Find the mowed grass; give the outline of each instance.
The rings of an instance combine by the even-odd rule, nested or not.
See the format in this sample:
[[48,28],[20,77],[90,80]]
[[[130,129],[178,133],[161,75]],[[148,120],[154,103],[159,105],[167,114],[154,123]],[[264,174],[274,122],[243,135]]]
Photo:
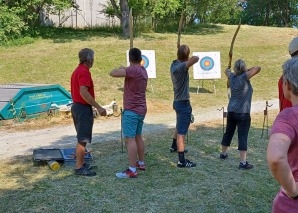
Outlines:
[[[108,104],[115,98],[119,105],[122,105],[123,80],[110,77],[108,73],[114,68],[127,64],[126,53],[130,46],[129,40],[125,40],[112,33],[108,34],[100,31],[89,30],[78,31],[61,29],[53,32],[50,30],[43,33],[43,37],[30,44],[10,47],[0,47],[0,84],[15,83],[21,82],[32,83],[59,84],[68,90],[70,89],[70,75],[78,63],[78,51],[83,48],[88,47],[95,50],[95,61],[92,73],[95,85],[96,97],[99,103],[103,105]],[[239,58],[244,59],[249,67],[256,65],[263,67],[261,73],[251,80],[254,88],[254,100],[269,100],[277,97],[277,81],[280,76],[282,63],[289,58],[288,49],[288,44],[293,37],[297,35],[297,29],[265,27],[259,27],[243,25],[240,29],[234,45],[233,54],[233,62]],[[219,25],[213,25],[205,27],[185,29],[181,36],[181,44],[187,44],[193,52],[208,52],[219,51],[221,64],[221,79],[200,81],[193,79],[192,67],[190,71],[191,78],[190,83],[191,98],[193,107],[207,107],[227,103],[226,86],[226,77],[224,73],[229,61],[228,55],[232,38],[237,26]],[[154,113],[159,111],[170,110],[173,97],[172,86],[169,71],[170,64],[176,57],[177,34],[173,33],[144,33],[134,39],[133,45],[143,50],[155,50],[157,79],[149,79],[147,97],[149,113]],[[200,86],[200,93],[196,95],[198,86]],[[214,92],[214,84],[217,92]]]
[[[10,161],[0,162],[0,178],[1,182],[0,191],[0,212],[129,212],[157,212],[226,213],[270,212],[273,199],[279,188],[278,184],[272,177],[268,169],[266,159],[266,149],[268,141],[266,137],[266,127],[263,132],[265,137],[261,138],[263,123],[263,114],[252,114],[252,125],[249,135],[249,144],[248,159],[250,163],[254,164],[255,168],[249,171],[238,170],[239,156],[237,149],[237,138],[236,134],[229,150],[229,158],[223,161],[219,159],[220,143],[222,136],[222,120],[201,124],[192,124],[188,135],[187,146],[189,152],[186,156],[197,163],[197,167],[188,169],[181,169],[176,167],[177,153],[169,153],[173,129],[168,129],[148,135],[144,135],[146,147],[146,157],[147,171],[140,171],[137,179],[117,179],[114,174],[127,167],[127,155],[126,150],[122,153],[121,139],[103,143],[98,141],[88,148],[93,149],[94,164],[98,166],[97,171],[98,175],[94,177],[78,177],[73,175],[73,166],[63,166],[56,172],[50,170],[48,166],[33,167],[32,156],[17,157]],[[269,112],[269,123],[271,123],[276,115],[277,111]]]
[[[252,118],[252,126],[250,131],[248,160],[256,167],[250,171],[238,171],[239,160],[236,136],[229,153],[229,159],[222,161],[218,159],[222,134],[222,120],[191,126],[187,146],[190,151],[186,156],[199,164],[195,169],[176,169],[177,154],[169,153],[173,129],[169,129],[149,135],[145,135],[147,171],[139,173],[139,178],[132,180],[118,180],[114,174],[127,166],[127,152],[121,153],[121,141],[112,141],[108,143],[96,143],[92,146],[94,162],[98,167],[98,176],[91,178],[77,177],[73,175],[72,167],[63,166],[58,172],[53,172],[47,167],[33,167],[32,156],[17,157],[10,161],[0,162],[0,212],[224,212],[270,212],[272,201],[279,187],[267,168],[266,155],[267,139],[261,138],[263,114],[254,114]],[[58,35],[50,33],[30,44],[10,47],[0,47],[0,84],[25,82],[34,83],[59,84],[69,90],[69,81],[71,73],[78,63],[77,54],[80,49],[87,47],[94,49],[96,53],[94,66],[92,70],[96,93],[96,99],[103,105],[114,99],[122,106],[123,79],[116,79],[109,76],[110,70],[121,65],[126,65],[126,52],[129,48],[129,40],[122,40],[117,35],[85,31],[61,31]],[[247,63],[248,67],[258,65],[262,67],[262,72],[251,80],[254,90],[253,100],[269,100],[277,98],[277,82],[281,74],[281,65],[289,57],[287,48],[290,41],[297,33],[297,29],[245,26],[241,28],[234,44],[233,59],[243,58]],[[212,81],[190,80],[190,92],[193,109],[227,105],[225,69],[228,63],[228,54],[231,41],[237,26],[216,25],[208,28],[190,29],[181,35],[181,43],[189,45],[192,52],[221,51],[221,70],[222,78]],[[177,35],[173,33],[146,33],[134,39],[134,46],[143,49],[155,50],[156,56],[157,78],[149,80],[147,95],[148,115],[172,111],[173,94],[169,71],[170,62],[176,58],[176,49]],[[56,126],[62,123],[71,123],[71,119],[51,118],[44,116],[21,123],[0,122],[0,130],[16,130],[25,131],[29,129]],[[277,112],[270,113],[269,124],[271,124]],[[201,89],[197,95],[198,85]],[[216,93],[212,90],[215,84]]]

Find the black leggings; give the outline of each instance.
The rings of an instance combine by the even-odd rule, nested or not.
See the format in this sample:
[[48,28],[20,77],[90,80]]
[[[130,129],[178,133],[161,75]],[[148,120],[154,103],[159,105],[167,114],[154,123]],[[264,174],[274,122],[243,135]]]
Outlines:
[[230,146],[233,137],[235,132],[237,126],[238,136],[238,150],[241,151],[247,151],[247,143],[248,135],[251,123],[251,120],[250,113],[240,113],[228,112],[227,117],[227,124],[226,131],[224,134],[221,144],[224,146]]

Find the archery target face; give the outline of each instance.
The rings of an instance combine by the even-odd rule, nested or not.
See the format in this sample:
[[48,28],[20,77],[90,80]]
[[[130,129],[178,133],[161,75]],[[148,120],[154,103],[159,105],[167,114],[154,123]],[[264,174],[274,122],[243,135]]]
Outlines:
[[214,61],[211,57],[207,56],[203,57],[200,61],[200,68],[203,70],[207,71],[211,70],[214,66]]
[[144,67],[146,70],[149,66],[149,60],[146,55],[141,55],[142,57],[141,65],[144,66]]
[[[141,65],[146,69],[148,76],[148,78],[156,78],[156,68],[155,55],[155,51],[153,50],[141,50],[142,58]],[[127,50],[127,66],[129,66],[129,50]]]
[[199,61],[195,64],[193,66],[193,71],[194,79],[216,79],[221,78],[221,73],[220,56],[220,52],[194,52],[193,55],[199,57]]

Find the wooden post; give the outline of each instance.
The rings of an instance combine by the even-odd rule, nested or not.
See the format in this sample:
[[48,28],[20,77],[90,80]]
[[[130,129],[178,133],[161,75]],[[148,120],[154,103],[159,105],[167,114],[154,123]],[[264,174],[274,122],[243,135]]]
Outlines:
[[130,38],[130,49],[133,48],[133,21],[132,12],[132,8],[130,8],[129,19],[129,24]]

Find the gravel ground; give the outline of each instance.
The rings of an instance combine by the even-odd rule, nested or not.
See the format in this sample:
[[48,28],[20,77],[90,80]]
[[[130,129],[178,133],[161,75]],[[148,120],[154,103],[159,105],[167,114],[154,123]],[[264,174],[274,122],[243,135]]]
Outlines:
[[[67,125],[69,126],[56,127],[44,129],[28,131],[26,132],[17,132],[9,133],[4,131],[0,131],[1,136],[0,141],[1,146],[0,157],[1,160],[15,159],[19,156],[32,155],[34,149],[41,148],[70,148],[75,147],[76,141],[76,133],[73,125]],[[121,130],[120,117],[112,117],[110,118],[100,118],[95,120],[93,131],[93,144],[111,141],[120,141],[121,137],[120,130]],[[143,131],[144,134],[161,131],[175,126],[175,114],[174,112],[167,114],[149,114],[146,116]],[[199,124],[214,120],[222,119],[222,111],[217,110],[223,108],[222,107],[213,107],[201,109],[193,109],[193,114],[195,118],[195,124]],[[262,112],[266,106],[266,101],[258,101],[252,103],[252,108],[251,113]],[[268,105],[272,105],[268,110],[268,111],[279,108],[278,99],[268,101]],[[92,147],[92,145],[87,147]],[[226,105],[225,110],[226,112]]]

